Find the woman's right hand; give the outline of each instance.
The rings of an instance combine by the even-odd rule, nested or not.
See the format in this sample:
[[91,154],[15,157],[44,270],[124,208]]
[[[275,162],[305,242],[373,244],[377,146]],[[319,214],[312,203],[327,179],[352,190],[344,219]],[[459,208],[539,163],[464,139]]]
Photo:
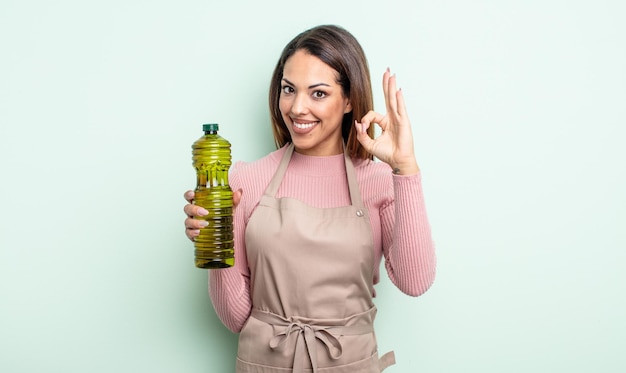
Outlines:
[[[193,204],[193,202],[195,195],[192,190],[188,190],[184,195],[185,200],[189,203],[184,206],[184,211],[187,217],[184,222],[186,235],[192,242],[199,235],[200,229],[209,224],[205,221],[200,219],[196,219],[196,217],[206,216],[209,212],[207,210],[199,206]],[[241,200],[242,190],[238,190],[233,193],[233,215],[235,209]]]

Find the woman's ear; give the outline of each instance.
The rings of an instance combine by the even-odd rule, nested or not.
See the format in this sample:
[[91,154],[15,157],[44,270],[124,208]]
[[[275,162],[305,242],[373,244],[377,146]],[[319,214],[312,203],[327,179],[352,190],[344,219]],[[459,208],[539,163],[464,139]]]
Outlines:
[[350,113],[352,111],[352,107],[350,101],[347,101],[346,106],[344,112],[344,114]]

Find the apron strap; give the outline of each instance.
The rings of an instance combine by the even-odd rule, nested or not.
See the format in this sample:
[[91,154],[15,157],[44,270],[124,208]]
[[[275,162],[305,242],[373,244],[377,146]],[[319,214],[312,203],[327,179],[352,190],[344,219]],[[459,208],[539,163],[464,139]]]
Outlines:
[[390,351],[383,355],[379,360],[379,364],[380,372],[381,372],[388,367],[395,364],[395,362],[396,364],[394,351]]
[[364,209],[364,205],[361,196],[353,163],[348,153],[347,148],[344,143],[344,155],[346,172],[349,188],[352,206],[354,206],[360,209]]
[[293,152],[294,148],[293,142],[287,146],[287,147],[276,172],[271,180],[264,193],[266,195],[273,197],[275,196],[278,190],[285,173]]

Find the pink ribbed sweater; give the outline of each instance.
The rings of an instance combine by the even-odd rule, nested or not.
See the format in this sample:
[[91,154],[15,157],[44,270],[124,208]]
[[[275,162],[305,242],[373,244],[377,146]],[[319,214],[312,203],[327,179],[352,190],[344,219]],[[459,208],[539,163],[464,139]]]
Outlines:
[[[375,252],[374,285],[379,281],[379,265],[383,254],[385,258],[385,267],[392,282],[404,293],[414,296],[424,293],[432,284],[435,276],[435,254],[421,186],[421,174],[406,176],[393,175],[389,166],[384,163],[365,160],[353,160],[363,202],[369,211]],[[210,270],[209,291],[215,311],[223,323],[234,332],[239,332],[249,316],[252,307],[249,283],[250,274],[247,262],[244,236],[246,225],[249,219],[276,170],[286,148],[284,147],[256,161],[248,163],[239,162],[234,165],[229,176],[232,190],[242,189],[243,193],[241,201],[235,212],[235,266],[230,269]],[[351,205],[343,154],[325,157],[307,156],[294,152],[276,197],[293,197],[319,209]]]

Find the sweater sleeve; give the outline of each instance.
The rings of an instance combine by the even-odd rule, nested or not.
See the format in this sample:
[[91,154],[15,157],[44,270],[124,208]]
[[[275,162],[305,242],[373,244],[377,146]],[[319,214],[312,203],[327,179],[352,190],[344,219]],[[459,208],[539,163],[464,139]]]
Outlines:
[[393,174],[394,200],[381,209],[381,217],[383,248],[385,259],[385,267],[392,282],[403,292],[412,296],[419,296],[428,290],[434,281],[436,269],[436,257],[421,184],[421,173],[404,176]]
[[[240,204],[235,210],[234,219],[234,237],[235,265],[230,268],[209,270],[209,294],[216,313],[226,327],[236,333],[240,332],[244,324],[250,315],[252,304],[250,293],[250,275],[247,260],[244,236],[245,230],[245,204],[246,194],[244,190]],[[242,187],[235,166],[230,176],[230,185],[233,190],[237,190]]]

